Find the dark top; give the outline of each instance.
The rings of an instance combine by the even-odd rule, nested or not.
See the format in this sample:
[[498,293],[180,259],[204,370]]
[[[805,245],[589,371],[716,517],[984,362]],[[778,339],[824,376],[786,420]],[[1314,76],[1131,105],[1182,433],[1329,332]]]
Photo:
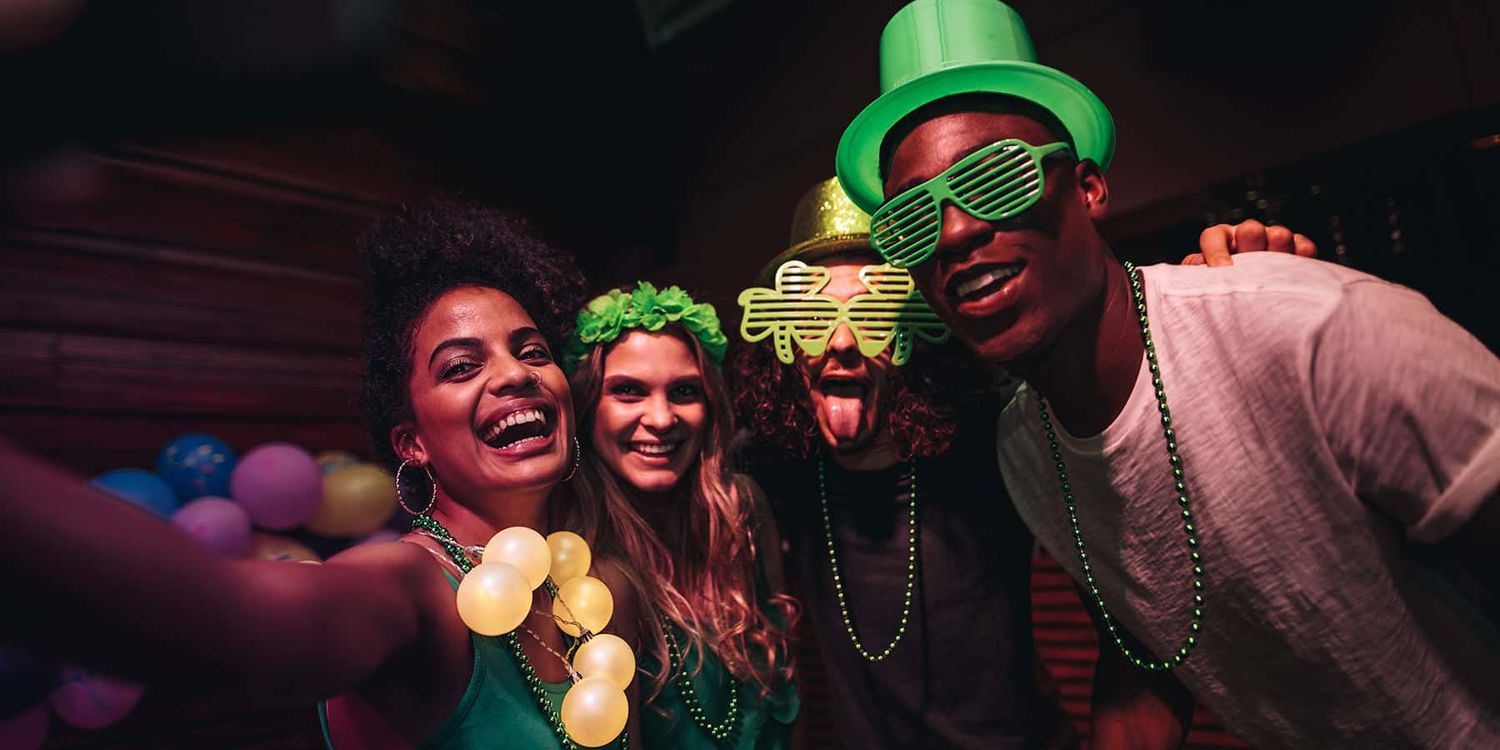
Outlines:
[[[691,684],[708,721],[721,724],[728,715],[731,686],[738,694],[738,719],[735,732],[725,742],[717,742],[694,721],[675,679],[669,679],[656,699],[641,709],[640,720],[645,747],[649,750],[783,750],[790,746],[791,733],[790,726],[797,716],[800,704],[795,684],[782,684],[763,697],[753,683],[732,680],[717,655],[706,647],[701,652],[704,657],[702,664],[698,662],[698,650],[686,648],[687,635],[673,624],[674,637],[684,650],[685,668],[691,676]],[[660,665],[650,652],[642,651],[640,655],[641,670],[638,680],[659,670]],[[642,696],[650,689],[649,684],[642,682]]]
[[[870,663],[856,651],[848,635],[835,596],[819,502],[817,461],[766,463],[751,468],[775,508],[790,549],[786,566],[817,635],[831,684],[837,737],[848,748],[969,748],[995,750],[1044,747],[1057,724],[1058,706],[1039,693],[1030,615],[1031,537],[1012,507],[997,468],[993,419],[974,419],[947,454],[916,462],[919,547],[917,582],[905,636],[886,661]],[[879,654],[898,630],[908,567],[909,462],[877,471],[851,472],[825,461],[829,505],[841,574],[852,621],[868,654]]]

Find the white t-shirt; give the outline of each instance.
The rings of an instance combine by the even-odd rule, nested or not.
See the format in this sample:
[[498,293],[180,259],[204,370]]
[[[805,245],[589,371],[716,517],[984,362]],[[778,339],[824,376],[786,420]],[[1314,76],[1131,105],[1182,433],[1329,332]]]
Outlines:
[[[1150,326],[1187,479],[1206,577],[1205,617],[1197,648],[1174,673],[1234,732],[1259,747],[1455,748],[1500,747],[1500,646],[1493,629],[1442,587],[1417,552],[1460,527],[1500,485],[1500,359],[1411,290],[1335,265],[1284,254],[1237,255],[1233,268],[1158,266],[1142,269]],[[1144,362],[1123,413],[1099,436],[1076,438],[1057,428],[1094,576],[1110,613],[1158,656],[1173,654],[1187,636],[1191,609],[1191,565],[1154,391]],[[1011,496],[1034,535],[1077,581],[1080,565],[1032,389],[1022,386],[999,419],[999,459]]]

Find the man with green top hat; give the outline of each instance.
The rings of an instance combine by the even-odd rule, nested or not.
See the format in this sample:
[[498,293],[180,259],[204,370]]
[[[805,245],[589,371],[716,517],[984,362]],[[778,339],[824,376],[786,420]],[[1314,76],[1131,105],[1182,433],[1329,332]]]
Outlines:
[[[988,368],[957,344],[914,289],[908,273],[885,265],[869,245],[869,218],[831,179],[814,186],[796,205],[790,247],[764,266],[756,286],[741,293],[741,334],[756,347],[741,348],[728,368],[740,423],[753,435],[753,470],[779,513],[801,596],[815,628],[835,701],[835,730],[845,747],[906,747],[1007,748],[1072,746],[1077,738],[1054,697],[1039,689],[1029,604],[1032,540],[1010,504],[973,501],[973,488],[1001,486],[992,426],[1010,390],[996,384]],[[1267,238],[1263,226],[1224,227],[1224,236],[1290,253],[1294,242]],[[1205,237],[1203,251],[1213,265],[1229,262],[1227,245]]]
[[1010,499],[1033,534],[1078,583],[1102,633],[1094,696],[1093,747],[1176,747],[1196,697],[1206,703],[1231,730],[1260,747],[1500,747],[1500,634],[1455,581],[1475,582],[1499,528],[1500,360],[1414,292],[1343,267],[1285,255],[1249,255],[1223,271],[1164,265],[1141,269],[1117,261],[1095,225],[1108,208],[1107,168],[1114,151],[1114,124],[1103,104],[1078,80],[1038,63],[1020,16],[996,0],[918,0],[896,13],[881,38],[881,96],[854,119],[837,148],[838,176],[854,203],[873,214],[870,243],[889,264],[909,270],[926,301],[970,350],[1024,380],[998,419],[998,456]]

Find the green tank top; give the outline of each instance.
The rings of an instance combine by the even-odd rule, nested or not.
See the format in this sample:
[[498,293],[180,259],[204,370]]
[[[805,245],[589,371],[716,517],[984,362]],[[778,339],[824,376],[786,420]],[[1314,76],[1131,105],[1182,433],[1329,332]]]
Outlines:
[[[738,692],[739,718],[736,731],[721,745],[693,720],[674,679],[669,678],[656,700],[640,709],[640,720],[644,746],[650,750],[669,748],[673,750],[781,750],[790,746],[790,726],[800,710],[800,701],[794,684],[785,684],[762,697],[755,685],[732,682],[720,659],[708,649],[703,649],[704,661],[701,671],[697,669],[697,658],[692,649],[684,649],[683,657],[688,674],[697,673],[690,681],[707,720],[713,723],[723,722],[728,710],[731,684]],[[650,652],[640,656],[643,673],[656,673],[660,664]],[[680,628],[672,625],[674,639],[685,646],[687,638]]]
[[[509,648],[501,638],[470,634],[474,649],[474,666],[469,684],[457,706],[441,727],[417,747],[427,750],[493,750],[497,748],[517,748],[551,750],[562,747],[548,717],[544,717]],[[542,683],[553,715],[559,710],[570,683]],[[328,748],[333,749],[325,703],[319,702],[318,709],[324,738]],[[456,592],[458,581],[445,570]],[[605,747],[618,748],[623,744],[617,741]]]

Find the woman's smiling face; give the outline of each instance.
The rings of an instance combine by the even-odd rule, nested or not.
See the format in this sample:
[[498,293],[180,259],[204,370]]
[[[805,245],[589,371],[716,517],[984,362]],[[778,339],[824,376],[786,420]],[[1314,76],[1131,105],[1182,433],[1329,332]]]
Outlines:
[[605,354],[601,394],[595,411],[590,439],[597,454],[621,481],[643,493],[670,491],[692,469],[703,447],[709,424],[709,412],[702,373],[692,348],[672,333],[635,330],[626,334]]
[[[470,500],[492,492],[547,491],[559,481],[572,463],[572,418],[569,386],[548,345],[527,311],[512,297],[494,288],[467,286],[449,290],[434,301],[417,322],[412,339],[410,391],[412,420],[398,427],[393,437],[399,454],[429,463],[447,495]],[[409,433],[410,446],[403,452],[403,431]]]

